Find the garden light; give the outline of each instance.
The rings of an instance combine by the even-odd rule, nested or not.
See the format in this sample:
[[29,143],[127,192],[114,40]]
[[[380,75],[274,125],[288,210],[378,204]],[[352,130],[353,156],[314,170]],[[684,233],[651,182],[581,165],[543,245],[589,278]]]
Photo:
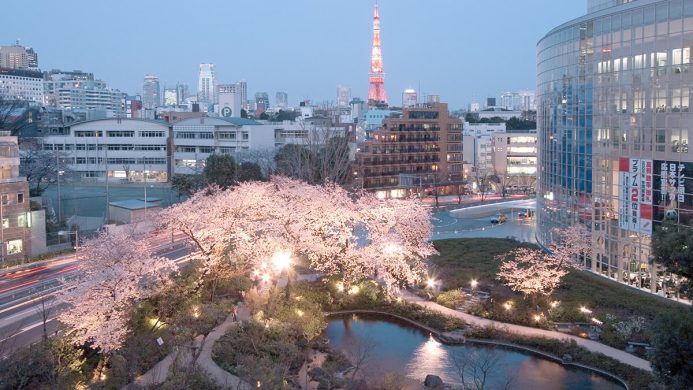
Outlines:
[[503,305],[506,310],[508,311],[512,309],[512,303],[513,305],[512,301],[508,301]]
[[427,287],[430,288],[434,288],[436,284],[436,281],[434,279],[430,278],[429,278],[426,283]]
[[282,271],[286,270],[290,267],[291,263],[291,254],[288,252],[278,252],[273,256],[272,261],[273,265],[276,270],[281,273]]
[[471,282],[471,288],[474,289],[477,287],[478,283],[479,282],[475,279],[472,279]]
[[581,310],[579,311],[586,314],[590,314],[593,312],[584,306],[581,306],[579,310]]

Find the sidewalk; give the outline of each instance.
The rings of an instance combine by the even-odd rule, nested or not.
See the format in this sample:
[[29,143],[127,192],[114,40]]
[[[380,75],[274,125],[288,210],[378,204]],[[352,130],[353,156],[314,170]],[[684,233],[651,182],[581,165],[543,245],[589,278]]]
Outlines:
[[561,340],[573,340],[580,346],[592,352],[596,352],[601,353],[625,364],[650,372],[653,372],[649,362],[645,360],[621,350],[608,346],[598,342],[558,332],[529,327],[501,322],[482,318],[448,308],[433,302],[428,301],[415,295],[409,291],[403,290],[402,297],[407,301],[431,310],[439,312],[446,315],[456,317],[471,325],[482,327],[493,326],[511,333],[524,336],[535,337],[540,337]]

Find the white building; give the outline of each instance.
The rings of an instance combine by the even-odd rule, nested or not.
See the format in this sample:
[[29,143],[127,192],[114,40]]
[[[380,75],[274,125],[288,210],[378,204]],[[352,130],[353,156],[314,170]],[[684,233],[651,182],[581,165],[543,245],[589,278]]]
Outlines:
[[494,169],[493,160],[493,135],[499,133],[504,133],[506,129],[505,123],[473,123],[465,122],[463,126],[463,153],[465,177],[473,179],[477,173],[484,175],[488,175],[493,174]]
[[493,172],[498,178],[497,192],[515,193],[519,192],[526,193],[531,193],[535,191],[537,168],[537,134],[536,130],[518,130],[500,133],[496,133],[491,136],[492,140]]
[[203,63],[199,65],[199,73],[197,93],[198,102],[203,103],[212,104],[216,103],[217,80],[216,71],[216,65],[209,63]]
[[413,107],[418,103],[418,98],[416,90],[412,89],[407,89],[403,91],[402,96],[402,108]]
[[178,92],[178,88],[168,88],[164,89],[164,105],[169,107],[176,106],[179,104]]
[[40,72],[27,70],[4,68],[0,68],[0,98],[13,100],[13,99],[29,101],[39,105],[43,103],[43,76]]
[[284,92],[279,91],[281,92],[276,92],[275,100],[276,104],[275,104],[278,109],[286,109],[288,106],[288,93]]
[[38,69],[38,57],[36,52],[30,47],[24,47],[19,44],[19,41],[16,41],[15,45],[9,46],[0,46],[0,67],[4,68],[21,69],[27,69],[34,70]]
[[218,112],[220,117],[232,117],[241,118],[241,110],[242,104],[238,86],[237,84],[225,84],[223,85],[219,85],[218,102]]
[[160,106],[161,102],[160,95],[160,85],[158,76],[151,75],[147,75],[144,77],[143,88],[143,92],[142,99],[143,105],[145,109],[153,109]]
[[109,89],[104,81],[95,79],[93,73],[86,73],[78,70],[67,72],[55,70],[45,73],[43,81],[43,101],[46,106],[59,108],[65,110],[97,110],[106,112],[107,117],[121,116],[124,112],[126,95],[118,90]]
[[496,107],[492,107],[479,111],[478,114],[479,119],[484,119],[484,118],[488,119],[498,117],[506,121],[514,117],[518,118],[522,118],[522,111],[516,110],[507,110],[502,108]]
[[351,99],[351,88],[347,86],[338,85],[337,88],[337,98],[336,102],[338,107],[346,107],[350,105]]
[[170,170],[168,144],[170,129],[169,124],[157,121],[119,118],[88,121],[74,124],[67,128],[65,134],[46,136],[43,140],[43,149],[55,151],[57,155],[66,160],[79,179],[86,181],[103,182],[107,178],[112,182],[164,182],[168,180]]

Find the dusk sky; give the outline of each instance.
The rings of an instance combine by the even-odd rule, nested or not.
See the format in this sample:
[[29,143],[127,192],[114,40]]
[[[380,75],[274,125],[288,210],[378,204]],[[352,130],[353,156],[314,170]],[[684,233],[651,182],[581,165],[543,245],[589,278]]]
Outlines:
[[[3,14],[18,16],[4,18],[0,31],[0,45],[10,45],[16,39],[38,51],[40,69],[84,70],[129,94],[141,93],[144,74],[159,75],[163,86],[184,82],[195,92],[199,62],[216,62],[219,82],[230,83],[243,78],[248,82],[248,97],[259,91],[268,91],[273,106],[276,91],[288,92],[291,105],[307,97],[316,102],[334,101],[338,84],[350,86],[354,97],[367,98],[373,1],[300,0],[236,1],[121,0],[116,2],[87,0],[25,0],[2,3]],[[585,13],[585,0],[381,0],[382,40],[386,88],[392,105],[401,104],[401,91],[409,86],[420,90],[420,95],[437,94],[454,109],[506,90],[535,90],[536,42],[552,28]]]

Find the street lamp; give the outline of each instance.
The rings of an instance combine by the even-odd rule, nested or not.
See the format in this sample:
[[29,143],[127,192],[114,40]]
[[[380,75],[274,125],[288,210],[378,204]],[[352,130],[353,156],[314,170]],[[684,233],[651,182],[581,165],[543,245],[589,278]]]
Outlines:
[[477,286],[478,284],[478,282],[476,279],[472,279],[470,285],[471,283],[471,287],[473,291]]

